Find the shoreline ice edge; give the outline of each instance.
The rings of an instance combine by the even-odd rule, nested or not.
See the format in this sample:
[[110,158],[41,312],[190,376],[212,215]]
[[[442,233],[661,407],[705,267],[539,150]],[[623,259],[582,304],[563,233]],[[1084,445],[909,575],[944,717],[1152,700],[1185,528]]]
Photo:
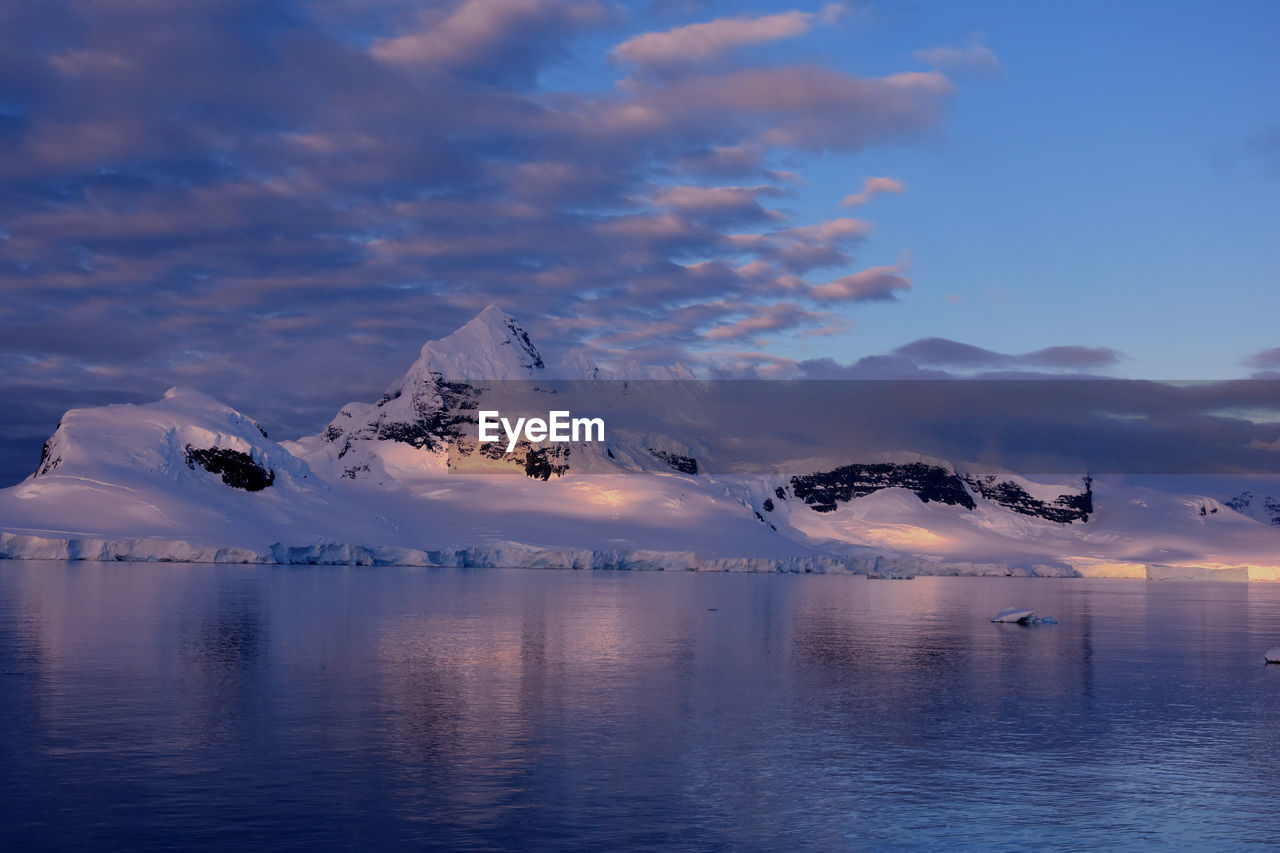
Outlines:
[[155,562],[256,565],[301,565],[490,568],[510,567],[573,570],[658,571],[871,575],[876,574],[912,574],[926,576],[1109,578],[1236,582],[1280,580],[1280,573],[1271,567],[1245,566],[1215,567],[1132,563],[1100,564],[1087,571],[1050,565],[1024,567],[995,563],[929,560],[901,555],[799,555],[791,557],[732,557],[704,558],[694,552],[645,549],[550,548],[514,542],[426,549],[324,542],[303,545],[274,544],[266,550],[193,544],[184,540],[144,539],[116,539],[101,537],[52,537],[0,531],[0,560],[44,560],[102,562]]

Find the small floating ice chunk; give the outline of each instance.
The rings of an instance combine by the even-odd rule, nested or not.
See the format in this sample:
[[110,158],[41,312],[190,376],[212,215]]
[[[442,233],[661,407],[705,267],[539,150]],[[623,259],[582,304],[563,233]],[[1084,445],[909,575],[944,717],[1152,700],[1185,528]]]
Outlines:
[[1028,623],[1034,616],[1034,611],[1030,609],[1008,608],[997,614],[991,621],[995,623]]
[[1267,650],[1264,654],[1264,662],[1268,664],[1276,663],[1280,663],[1280,647],[1274,647]]

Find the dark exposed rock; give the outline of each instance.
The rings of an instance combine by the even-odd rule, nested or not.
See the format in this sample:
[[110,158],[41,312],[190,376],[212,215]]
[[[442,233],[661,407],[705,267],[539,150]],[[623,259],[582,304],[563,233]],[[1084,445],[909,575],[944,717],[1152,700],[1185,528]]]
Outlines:
[[562,476],[570,467],[563,460],[568,457],[570,451],[569,447],[553,448],[535,448],[531,447],[525,452],[524,463],[525,474],[533,479],[549,480],[551,476]]
[[[1235,497],[1223,503],[1228,507],[1243,514],[1248,514],[1248,510],[1253,504],[1256,498],[1253,492],[1246,490]],[[1280,500],[1269,495],[1263,497],[1260,502],[1264,511],[1270,523],[1280,525]]]
[[480,389],[466,382],[450,381],[438,377],[437,387],[446,409],[475,409],[480,402]]
[[774,491],[777,498],[781,500],[786,500],[785,491],[783,487],[779,486],[780,487],[775,487]]
[[765,499],[762,505],[763,509],[768,512],[773,512],[775,507],[772,499]]
[[406,423],[395,422],[379,424],[376,433],[376,437],[381,440],[388,440],[408,444],[416,448],[422,448],[435,449],[440,438],[440,424],[435,418],[428,422]]
[[55,457],[52,455],[51,444],[53,440],[52,437],[45,442],[42,448],[40,463],[35,476],[39,476],[47,474],[56,468],[62,461],[60,456]]
[[1225,501],[1224,504],[1228,507],[1237,512],[1244,513],[1252,503],[1253,495],[1252,491],[1245,491],[1235,497]]
[[[474,411],[479,399],[479,390],[465,382],[447,381],[433,373],[434,382],[429,386],[416,390],[414,396],[414,407],[417,418],[410,422],[378,421],[374,435],[377,439],[401,442],[417,448],[436,450],[463,436],[467,426],[475,423]],[[379,405],[402,395],[398,392],[385,396]]]
[[260,491],[272,485],[275,478],[274,471],[258,464],[248,453],[222,448],[195,448],[188,444],[185,448],[185,458],[187,466],[193,470],[198,465],[210,473],[220,475],[222,480],[226,485],[248,491]]
[[[1224,502],[1227,507],[1246,515],[1256,498],[1252,491],[1245,491],[1235,497]],[[1269,524],[1280,525],[1280,500],[1268,495],[1261,499],[1262,508]]]
[[684,474],[696,475],[698,471],[697,461],[693,458],[653,448],[648,448],[648,452],[656,458],[668,465],[671,469]]
[[542,369],[545,365],[538,351],[531,341],[527,332],[516,324],[513,320],[508,319],[505,324],[510,332],[521,341],[526,352],[532,360],[532,367]]
[[792,492],[814,510],[820,512],[833,512],[839,503],[845,503],[885,488],[898,487],[910,489],[925,503],[932,501],[974,509],[976,505],[958,476],[947,468],[918,462],[902,464],[887,463],[855,464],[840,467],[831,471],[792,477],[790,481]]
[[1018,513],[1040,518],[1062,524],[1068,524],[1076,521],[1087,522],[1089,515],[1094,511],[1092,499],[1091,478],[1084,478],[1085,490],[1079,493],[1061,495],[1050,503],[1033,497],[1021,486],[1013,481],[997,479],[996,475],[980,476],[967,476],[963,479],[976,492],[985,499],[998,504]]

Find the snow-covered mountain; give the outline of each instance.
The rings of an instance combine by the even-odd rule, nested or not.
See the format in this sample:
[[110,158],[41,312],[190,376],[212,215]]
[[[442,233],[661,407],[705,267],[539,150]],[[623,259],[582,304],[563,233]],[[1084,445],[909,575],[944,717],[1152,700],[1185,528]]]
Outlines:
[[662,385],[662,406],[677,409],[699,390],[687,370],[610,372],[577,355],[551,366],[516,320],[493,305],[446,338],[427,343],[410,369],[375,402],[352,402],[317,435],[276,443],[249,417],[196,390],[173,389],[155,403],[69,411],[47,443],[38,470],[22,483],[0,492],[0,556],[37,558],[150,559],[250,562],[325,562],[861,572],[1164,576],[1280,577],[1269,499],[1244,496],[1229,502],[1126,486],[1100,478],[1048,483],[910,454],[806,463],[767,473],[727,475],[707,464],[712,455],[696,430],[615,421],[605,442],[519,443],[514,452],[476,441],[476,411],[515,387],[535,410],[557,403],[552,379],[591,382],[589,403],[612,411],[629,389],[628,378],[681,380]]
[[[445,471],[449,450],[465,438],[468,419],[458,413],[462,410],[474,411],[478,402],[478,386],[485,381],[536,379],[547,375],[546,364],[525,330],[497,306],[490,306],[466,324],[442,340],[425,343],[418,358],[402,378],[392,384],[376,403],[354,402],[343,407],[315,441],[305,439],[294,447],[300,455],[321,459],[325,469],[349,480],[364,477],[392,477],[406,471]],[[526,461],[528,448],[523,448],[519,463]]]

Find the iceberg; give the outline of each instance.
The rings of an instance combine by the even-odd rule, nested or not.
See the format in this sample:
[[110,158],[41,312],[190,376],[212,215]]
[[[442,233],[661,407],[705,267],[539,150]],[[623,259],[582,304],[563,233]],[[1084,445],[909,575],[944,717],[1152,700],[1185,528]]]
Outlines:
[[999,612],[991,621],[994,623],[1015,623],[1028,624],[1034,617],[1034,611],[1030,609],[1009,608]]

